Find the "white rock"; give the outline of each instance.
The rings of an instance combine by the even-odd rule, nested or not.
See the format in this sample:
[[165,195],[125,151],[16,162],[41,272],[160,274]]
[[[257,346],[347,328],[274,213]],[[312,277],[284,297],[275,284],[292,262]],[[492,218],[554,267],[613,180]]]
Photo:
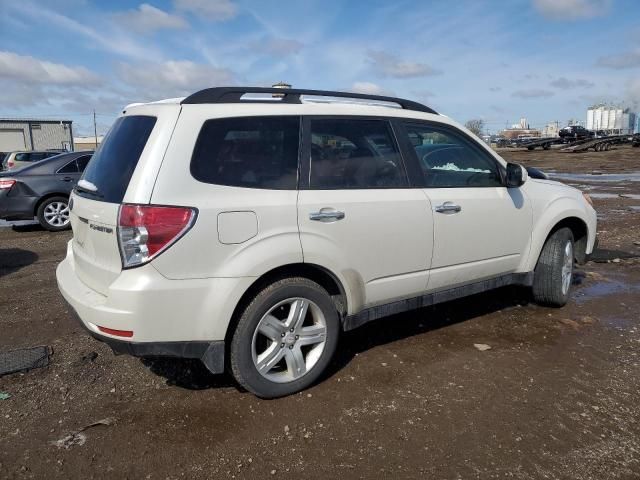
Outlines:
[[474,346],[477,350],[482,351],[490,350],[492,348],[490,345],[486,344],[479,344],[478,343],[474,344]]

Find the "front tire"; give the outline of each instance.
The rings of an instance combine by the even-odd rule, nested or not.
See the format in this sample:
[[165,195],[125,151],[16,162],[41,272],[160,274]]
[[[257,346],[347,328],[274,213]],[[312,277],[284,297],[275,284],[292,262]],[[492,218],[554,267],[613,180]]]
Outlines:
[[570,287],[572,279],[574,259],[574,238],[570,228],[561,228],[554,232],[547,240],[544,245],[534,272],[533,295],[535,301],[542,305],[557,307],[565,306],[569,298]]
[[240,385],[261,398],[274,398],[292,394],[308,387],[318,379],[329,363],[336,349],[340,328],[340,322],[336,306],[326,291],[318,284],[306,278],[297,277],[279,280],[261,290],[244,310],[232,338],[230,349],[230,362],[233,375]]
[[47,199],[40,204],[36,214],[38,221],[43,228],[50,231],[61,231],[70,228],[70,218],[69,199],[61,196],[56,196]]

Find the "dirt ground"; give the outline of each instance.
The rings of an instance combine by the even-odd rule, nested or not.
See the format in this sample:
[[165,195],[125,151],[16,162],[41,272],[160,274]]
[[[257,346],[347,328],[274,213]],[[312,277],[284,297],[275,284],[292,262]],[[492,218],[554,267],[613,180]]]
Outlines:
[[[0,378],[0,391],[11,395],[0,402],[0,478],[283,478],[584,479],[640,479],[640,195],[640,149],[621,147],[609,152],[569,154],[552,151],[503,151],[503,157],[557,174],[597,174],[564,180],[593,193],[600,218],[600,248],[594,261],[578,268],[571,302],[563,309],[547,309],[531,304],[525,289],[509,288],[381,320],[342,336],[338,355],[324,379],[311,389],[286,398],[266,402],[238,389],[228,376],[212,376],[197,364],[181,361],[151,361],[113,355],[108,347],[88,337],[72,320],[57,291],[54,273],[71,233],[47,233],[34,226],[0,227],[0,351],[41,344],[50,345],[54,352],[50,367]],[[473,344],[490,344],[491,350],[479,351]],[[66,447],[54,443],[68,436]],[[625,178],[606,176],[624,172]]]

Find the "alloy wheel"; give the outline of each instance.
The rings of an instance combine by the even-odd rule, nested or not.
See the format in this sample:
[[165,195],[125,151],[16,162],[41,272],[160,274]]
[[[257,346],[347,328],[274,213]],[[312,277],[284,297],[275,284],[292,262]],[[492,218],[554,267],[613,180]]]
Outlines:
[[253,335],[252,344],[252,354],[254,366],[261,375],[271,381],[278,383],[290,382],[299,379],[312,369],[318,361],[325,347],[327,330],[327,322],[321,309],[311,300],[304,298],[297,297],[284,300],[271,307],[259,322]]
[[47,223],[52,226],[58,228],[66,226],[70,220],[69,212],[70,212],[68,204],[61,202],[52,202],[46,206],[43,213],[44,218]]

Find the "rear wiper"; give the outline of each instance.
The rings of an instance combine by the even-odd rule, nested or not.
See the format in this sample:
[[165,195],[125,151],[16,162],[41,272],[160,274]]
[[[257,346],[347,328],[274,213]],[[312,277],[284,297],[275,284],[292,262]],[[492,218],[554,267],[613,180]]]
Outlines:
[[104,198],[104,195],[100,193],[96,188],[96,190],[92,190],[85,188],[84,188],[78,184],[75,186],[75,190],[80,193],[87,194],[100,198]]

